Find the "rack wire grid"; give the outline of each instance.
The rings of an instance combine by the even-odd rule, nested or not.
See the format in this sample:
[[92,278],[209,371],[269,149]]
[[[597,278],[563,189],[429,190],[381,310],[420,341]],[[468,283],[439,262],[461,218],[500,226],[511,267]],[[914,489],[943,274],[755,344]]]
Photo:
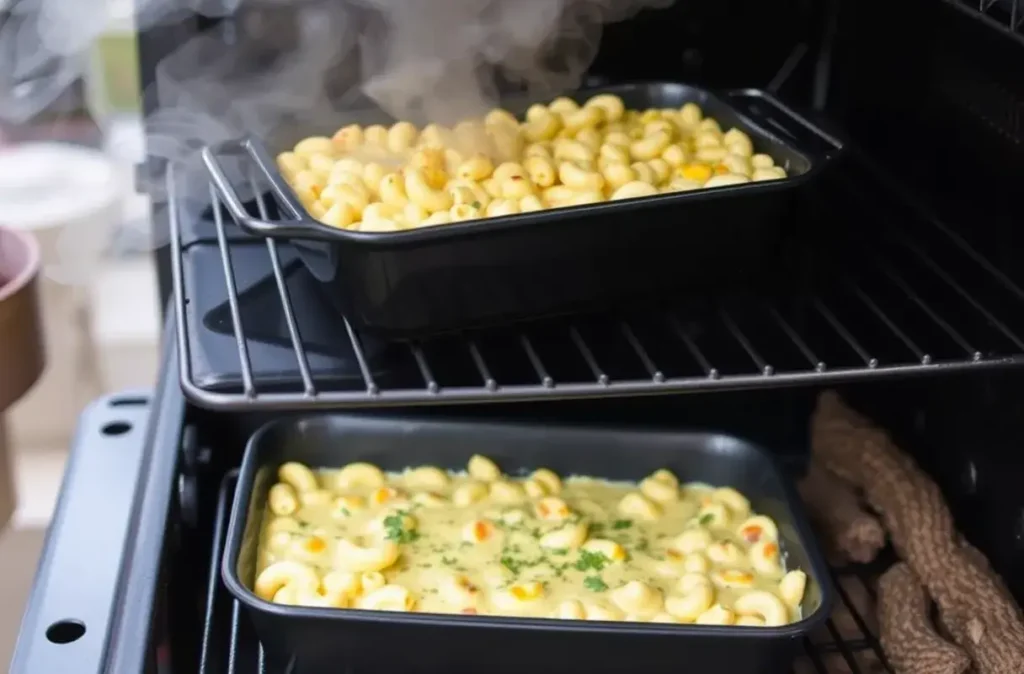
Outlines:
[[[824,629],[809,636],[803,642],[803,653],[792,674],[832,674],[837,671],[852,674],[879,674],[891,672],[876,633],[875,621],[866,614],[863,603],[854,599],[857,590],[872,603],[876,597],[874,584],[870,579],[878,571],[872,567],[853,566],[830,570],[840,599]],[[220,570],[228,522],[238,475],[237,470],[228,473],[221,484],[215,522],[200,655],[199,674],[286,674],[271,665],[264,657],[263,649],[240,605],[228,592],[221,581]]]
[[[1002,253],[985,242],[969,242],[897,186],[898,182],[850,148],[840,180],[832,180],[814,219],[814,230],[842,233],[840,259],[831,258],[814,244],[802,242],[797,261],[779,261],[785,275],[805,276],[802,286],[770,297],[729,296],[704,298],[683,308],[642,310],[635,313],[545,322],[389,346],[388,364],[405,375],[386,379],[375,376],[361,336],[345,319],[343,339],[349,340],[360,375],[351,386],[327,380],[312,369],[282,268],[280,248],[289,244],[268,238],[264,242],[297,373],[290,387],[253,373],[226,229],[233,225],[212,182],[210,198],[241,375],[240,384],[232,390],[202,388],[193,377],[188,334],[180,218],[173,208],[170,217],[174,291],[182,385],[187,397],[199,406],[220,409],[308,409],[600,397],[813,384],[1002,367],[1024,363],[1024,288],[989,258]],[[256,218],[283,217],[254,170],[245,170],[254,199],[249,206]],[[168,169],[168,199],[175,204],[175,171]]]
[[979,19],[985,23],[1011,35],[1024,43],[1024,0],[944,0],[949,4]]

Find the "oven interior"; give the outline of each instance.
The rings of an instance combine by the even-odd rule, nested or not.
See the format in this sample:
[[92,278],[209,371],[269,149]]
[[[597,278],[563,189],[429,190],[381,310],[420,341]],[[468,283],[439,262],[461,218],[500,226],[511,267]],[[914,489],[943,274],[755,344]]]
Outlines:
[[[1024,498],[1017,482],[1024,473],[1021,380],[1013,367],[1024,355],[1024,295],[1017,265],[1022,239],[1015,225],[1024,214],[1014,189],[1024,171],[1024,4],[1019,0],[983,0],[980,5],[949,0],[795,0],[702,2],[691,0],[607,28],[589,79],[597,83],[660,79],[690,81],[710,88],[767,87],[814,116],[815,122],[847,139],[847,158],[820,193],[794,217],[802,242],[790,253],[771,308],[787,317],[782,330],[746,313],[750,297],[730,297],[726,314],[709,297],[692,312],[708,353],[690,368],[712,365],[724,375],[753,371],[747,379],[718,378],[719,385],[683,387],[676,394],[565,399],[556,392],[541,400],[469,405],[462,398],[416,408],[415,414],[613,423],[723,430],[774,449],[795,478],[807,459],[807,424],[818,390],[829,383],[888,430],[940,484],[964,535],[987,554],[1019,600],[1024,600]],[[186,406],[182,425],[161,430],[177,437],[168,519],[144,524],[165,529],[159,588],[147,649],[156,671],[248,674],[265,667],[250,627],[216,579],[226,517],[224,499],[249,434],[271,417],[344,407],[349,398],[291,404],[245,405],[247,378],[231,335],[233,312],[239,312],[252,340],[278,346],[251,347],[249,377],[270,392],[302,390],[302,372],[274,366],[274,350],[288,347],[286,319],[258,320],[275,297],[232,303],[225,289],[221,253],[229,246],[240,285],[254,288],[274,280],[265,242],[247,239],[209,210],[181,209],[172,194],[167,213],[189,244],[179,252],[190,288],[189,309],[169,318],[196,317],[184,338],[205,347],[191,377],[200,392],[229,392],[229,397]],[[358,389],[366,384],[350,352],[339,356],[329,350],[346,326],[322,316],[306,279],[288,276],[293,312],[300,325],[312,375]],[[191,15],[140,34],[140,58],[145,84],[156,85],[156,64],[183,40],[203,30],[230,45],[239,31],[268,29],[240,14],[216,22]],[[826,653],[840,653],[859,671],[854,654],[880,648],[874,635],[806,646],[815,668]],[[496,380],[516,382],[527,366],[506,361],[504,348],[493,347],[487,359]],[[457,383],[477,376],[471,366],[457,365],[442,344],[430,362]],[[600,360],[612,380],[628,379],[639,366],[612,348]],[[828,308],[809,317],[793,298],[810,284],[829,294]],[[287,41],[289,19],[303,8],[273,8],[276,39]],[[174,249],[159,255],[164,292],[170,296]],[[363,414],[390,414],[419,399],[359,410]],[[162,376],[177,383],[179,361],[171,354]],[[836,569],[837,576],[871,576],[878,568]],[[578,375],[561,371],[556,350],[550,366],[557,381]],[[679,345],[656,354],[671,363],[686,351]],[[780,375],[795,360],[808,376]],[[836,283],[841,270],[857,280],[853,286]],[[290,252],[282,244],[275,253],[287,268]],[[407,363],[396,386],[418,373]],[[177,325],[167,330],[168,349],[173,350]],[[502,334],[480,337],[498,343]]]

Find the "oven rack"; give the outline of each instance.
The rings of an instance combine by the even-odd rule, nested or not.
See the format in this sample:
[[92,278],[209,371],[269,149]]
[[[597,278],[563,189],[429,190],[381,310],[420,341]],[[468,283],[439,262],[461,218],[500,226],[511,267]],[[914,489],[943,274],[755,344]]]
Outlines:
[[[285,674],[286,668],[275,667],[265,659],[262,647],[240,603],[230,595],[221,580],[221,563],[228,522],[239,471],[234,470],[225,475],[221,485],[214,523],[214,534],[205,605],[204,624],[200,649],[198,674]],[[845,637],[832,619],[826,621],[825,629],[803,641],[804,654],[796,669],[795,674],[829,674],[836,661],[842,661],[851,674],[879,674],[890,671],[878,638],[839,580],[862,584],[864,591],[874,598],[875,590],[870,578],[876,569],[866,567],[853,566],[831,570],[842,606],[834,611],[847,610],[858,634]]]
[[[798,384],[825,385],[837,382],[1002,367],[1024,363],[1024,289],[982,252],[912,200],[854,150],[848,163],[858,168],[843,172],[814,223],[817,229],[844,233],[836,261],[809,243],[793,264],[810,268],[807,286],[765,298],[734,297],[706,298],[696,307],[638,310],[635,314],[556,321],[388,346],[385,365],[402,376],[381,378],[365,347],[366,338],[345,321],[336,338],[349,343],[357,368],[352,381],[338,383],[313,369],[280,262],[286,243],[263,239],[287,333],[294,375],[285,381],[267,378],[253,369],[230,249],[239,245],[259,245],[260,239],[241,234],[232,223],[212,182],[209,187],[212,212],[241,377],[233,387],[201,385],[193,374],[185,284],[181,215],[171,208],[171,259],[182,387],[187,397],[201,407],[221,409],[292,409],[372,407],[601,397],[716,390],[764,388]],[[280,213],[253,171],[247,171],[255,201],[248,207],[261,218]],[[175,167],[168,167],[168,202],[175,205]]]
[[945,2],[983,22],[1015,37],[1020,41],[1024,41],[1024,0],[944,0]]

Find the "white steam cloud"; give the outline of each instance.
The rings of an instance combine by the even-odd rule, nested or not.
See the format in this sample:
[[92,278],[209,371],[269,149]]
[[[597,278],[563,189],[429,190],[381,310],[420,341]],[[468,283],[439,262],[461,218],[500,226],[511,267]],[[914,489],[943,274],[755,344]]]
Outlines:
[[[675,0],[135,0],[126,4],[136,9],[135,26],[140,31],[163,24],[175,24],[190,13],[229,18],[206,34],[192,36],[159,64],[154,90],[145,92],[158,106],[146,121],[148,155],[181,163],[188,169],[182,195],[196,210],[210,203],[206,177],[197,160],[202,146],[248,135],[265,136],[289,120],[333,120],[338,128],[346,124],[345,110],[375,105],[398,119],[446,122],[476,115],[493,106],[505,85],[542,99],[577,87],[596,56],[603,26],[628,18],[643,9],[668,7]],[[0,0],[0,119],[22,123],[41,111],[86,70],[90,46],[105,28],[110,0]],[[154,199],[160,203],[162,181],[154,180]]]

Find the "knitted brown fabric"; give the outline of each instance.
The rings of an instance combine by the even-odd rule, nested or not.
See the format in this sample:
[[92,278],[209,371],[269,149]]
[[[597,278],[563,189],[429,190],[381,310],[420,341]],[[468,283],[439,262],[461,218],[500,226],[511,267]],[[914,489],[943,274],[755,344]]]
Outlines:
[[929,619],[930,602],[924,589],[908,565],[901,562],[892,566],[879,580],[879,608],[880,640],[889,662],[898,674],[963,674],[970,666],[970,659],[964,651],[939,636]]
[[865,563],[872,561],[885,545],[885,532],[879,520],[863,508],[854,489],[827,471],[818,460],[812,458],[806,475],[798,486],[802,498],[809,507],[809,513],[816,523],[828,547],[846,561]]
[[904,559],[939,607],[942,622],[953,638],[971,657],[979,674],[1024,674],[1024,625],[1019,610],[989,567],[979,563],[977,552],[963,547],[939,488],[910,458],[896,447],[886,433],[844,404],[834,392],[825,392],[820,397],[811,424],[811,449],[826,468],[862,491],[868,504],[879,513],[899,556]]

